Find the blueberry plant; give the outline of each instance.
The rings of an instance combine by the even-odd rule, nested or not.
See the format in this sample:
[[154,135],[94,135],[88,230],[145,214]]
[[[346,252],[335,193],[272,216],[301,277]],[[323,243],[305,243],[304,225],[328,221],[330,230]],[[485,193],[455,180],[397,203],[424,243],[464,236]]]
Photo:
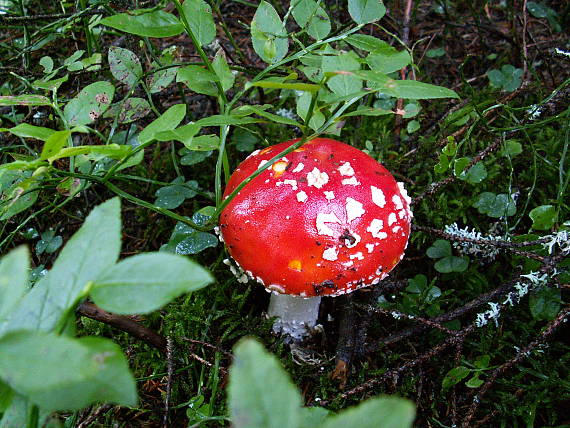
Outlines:
[[[406,2],[407,8],[379,0],[269,2],[185,0],[136,2],[136,6],[99,0],[64,3],[37,16],[34,0],[0,0],[0,26],[9,33],[0,40],[0,252],[0,427],[85,426],[98,418],[104,427],[142,412],[156,426],[317,427],[408,427],[416,420],[417,426],[483,426],[499,419],[505,425],[548,426],[567,422],[569,342],[556,336],[568,318],[568,271],[570,247],[568,150],[570,141],[568,53],[561,42],[548,63],[535,43],[530,47],[527,33],[557,43],[563,39],[563,15],[541,3],[525,2],[516,10],[501,6],[466,12],[448,2]],[[266,299],[256,286],[238,283],[224,264],[225,250],[214,233],[219,215],[240,188],[223,200],[223,189],[234,167],[251,151],[299,136],[300,141],[259,168],[243,186],[293,149],[322,134],[353,144],[387,166],[410,190],[415,218],[408,255],[388,280],[345,301],[346,317],[331,303],[323,320],[325,334],[308,349],[288,349],[271,334],[271,324],[260,317]],[[511,23],[521,36],[520,52],[479,50],[468,56],[458,42],[468,36],[449,22],[492,15]],[[410,42],[410,21],[416,16],[446,23],[443,30],[417,29],[426,36]],[[367,332],[347,338],[335,317],[356,319]],[[347,352],[330,332],[355,345]]]

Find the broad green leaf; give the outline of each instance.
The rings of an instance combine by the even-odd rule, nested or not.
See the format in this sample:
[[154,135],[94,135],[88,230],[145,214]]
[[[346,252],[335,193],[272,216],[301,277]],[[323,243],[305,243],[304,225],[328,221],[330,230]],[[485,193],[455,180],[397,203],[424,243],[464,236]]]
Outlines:
[[529,216],[533,220],[532,228],[538,230],[548,230],[552,228],[557,221],[557,217],[556,208],[552,205],[542,205],[535,208],[530,211]]
[[522,144],[519,142],[515,140],[505,140],[503,149],[501,153],[503,156],[514,157],[522,153],[523,151]]
[[0,260],[0,322],[10,313],[20,299],[24,295],[28,288],[28,273],[30,268],[29,253],[27,247],[21,246],[11,251]]
[[[172,233],[168,243],[161,248],[161,251],[167,251],[182,255],[197,254],[199,253],[207,248],[218,246],[218,241],[217,237],[209,233],[198,231],[194,229],[182,222],[178,222],[175,227]],[[204,209],[197,212],[193,215],[192,220],[197,224],[202,225],[211,217],[201,214]]]
[[444,56],[446,52],[443,48],[435,48],[433,49],[429,49],[426,53],[426,57],[431,58],[438,58]]
[[202,47],[212,42],[216,35],[216,29],[211,10],[211,7],[203,0],[186,0],[182,6],[185,15],[192,32]]
[[139,14],[134,14],[138,11],[132,11],[129,13],[122,13],[104,18],[100,21],[101,24],[129,33],[144,37],[168,37],[175,36],[183,32],[184,27],[174,15],[160,10]]
[[447,373],[442,382],[442,387],[444,391],[450,388],[458,383],[464,379],[470,374],[470,370],[466,367],[462,366],[459,366],[452,369]]
[[469,388],[479,388],[484,382],[483,380],[478,377],[478,375],[475,375],[467,381],[465,382],[465,386],[467,386]]
[[434,264],[434,268],[440,273],[463,272],[467,269],[468,265],[468,259],[463,257],[449,256],[441,259]]
[[173,180],[172,184],[158,189],[155,194],[158,197],[154,203],[157,207],[169,209],[174,209],[180,206],[185,200],[193,197],[197,194],[195,190],[199,184],[194,180],[185,182],[185,178],[181,176]]
[[[19,168],[11,169],[11,164],[18,164],[18,162],[14,162],[7,164],[5,170],[12,171],[8,177],[14,177],[14,180],[10,179],[8,184],[2,183],[2,200],[0,200],[0,220],[4,221],[25,210],[32,206],[37,199],[39,192],[35,190],[38,186],[38,177],[32,176],[30,171],[18,171]],[[34,162],[28,165],[33,166]],[[1,175],[0,178],[6,178]]]
[[53,71],[54,63],[53,59],[51,57],[47,56],[42,56],[44,57],[40,58],[39,64],[44,68],[43,72],[47,74],[47,73],[51,73]]
[[105,156],[114,159],[121,159],[132,151],[132,146],[126,145],[109,144],[109,145],[80,146],[64,148],[50,156],[48,160],[52,162],[57,159],[81,155],[87,155],[95,157],[101,157]]
[[357,406],[349,408],[340,412],[339,414],[327,418],[321,428],[344,428],[348,427],[369,428],[411,428],[415,417],[415,409],[413,404],[408,400],[390,396],[369,399]]
[[342,97],[358,93],[362,88],[362,81],[354,76],[338,74],[338,75],[333,76],[327,81],[327,85],[331,91],[337,95]]
[[160,132],[155,134],[154,138],[159,141],[178,141],[186,145],[191,144],[195,135],[201,130],[201,126],[195,123],[189,123],[191,124],[184,125],[175,129]]
[[412,80],[394,80],[382,73],[374,71],[362,70],[353,73],[357,76],[373,83],[380,92],[399,98],[414,99],[458,98],[459,96],[452,90],[446,88]]
[[358,24],[366,24],[380,20],[386,14],[386,8],[381,0],[348,0],[348,11],[353,20]]
[[130,257],[109,268],[96,279],[90,293],[95,303],[104,309],[115,313],[124,314],[147,313],[158,309],[182,294],[200,289],[212,282],[213,278],[209,272],[196,263],[184,257],[166,253],[146,253]]
[[137,401],[135,380],[129,371],[126,359],[118,346],[107,339],[90,337],[75,339],[51,333],[32,331],[17,331],[4,336],[0,339],[0,377],[16,391],[26,396],[33,402],[45,410],[77,410],[99,401],[116,403],[133,407]]
[[271,4],[265,1],[261,1],[257,9],[251,24],[251,37],[254,50],[260,57],[264,61],[271,64],[279,61],[284,58],[288,50],[288,40],[285,28],[279,16]]
[[485,354],[476,358],[474,362],[474,366],[481,369],[484,369],[489,367],[490,357],[490,355]]
[[140,79],[143,73],[142,67],[138,58],[132,51],[119,47],[111,46],[108,51],[108,60],[111,72],[114,77],[129,88],[132,88]]
[[212,151],[193,151],[189,150],[185,147],[179,151],[180,157],[181,155],[180,161],[181,165],[191,166],[199,163],[203,161],[209,157],[212,153]]
[[301,415],[300,425],[299,428],[310,428],[321,427],[323,423],[330,414],[328,410],[322,407],[305,407],[300,409]]
[[532,292],[529,297],[529,308],[534,319],[549,321],[554,319],[560,310],[561,305],[563,302],[560,289],[552,287],[544,287]]
[[150,105],[146,99],[136,97],[132,97],[124,101],[119,102],[112,105],[110,107],[103,115],[104,118],[117,118],[120,123],[126,124],[140,119],[146,116],[150,111]]
[[176,128],[184,118],[186,113],[186,104],[177,104],[168,108],[163,114],[148,125],[139,133],[139,143],[144,144],[154,139],[158,133]]
[[111,83],[104,81],[99,81],[86,86],[82,91],[65,106],[64,111],[64,116],[70,125],[86,125],[94,121],[101,116],[110,105],[114,96],[115,88]]
[[0,128],[0,132],[4,132],[6,131],[23,138],[33,138],[45,141],[56,131],[52,129],[43,127],[36,126],[25,123],[23,123],[11,128]]
[[483,162],[478,162],[465,172],[461,174],[462,176],[461,178],[467,181],[472,184],[477,184],[483,181],[487,176],[487,171],[485,166]]
[[230,89],[234,85],[235,78],[230,68],[227,63],[225,56],[221,48],[216,54],[214,59],[212,63],[212,66],[217,76],[218,80],[221,84],[223,90],[226,91]]
[[349,44],[357,48],[368,52],[384,54],[395,51],[397,50],[388,43],[373,36],[358,33],[356,34],[352,34],[345,39]]
[[365,107],[367,108],[360,108],[352,112],[346,114],[341,117],[362,116],[380,116],[394,114],[394,112],[390,110],[378,109],[380,108]]
[[32,82],[32,86],[36,89],[42,89],[48,91],[53,91],[59,89],[59,87],[69,79],[69,75],[67,74],[60,78],[48,80],[38,79]]
[[71,131],[56,131],[46,140],[44,145],[40,156],[40,160],[46,160],[62,149],[66,146],[71,135]]
[[434,242],[431,247],[427,250],[426,254],[431,258],[435,259],[450,256],[452,255],[451,244],[446,240],[439,239]]
[[366,61],[372,70],[382,73],[388,74],[399,70],[410,64],[411,60],[409,53],[406,50],[400,51],[393,49],[389,51],[381,53],[372,53],[367,56]]
[[204,151],[217,150],[220,144],[220,140],[218,136],[214,134],[209,134],[207,135],[203,135],[196,137],[194,137],[190,143],[183,143],[188,150]]
[[236,116],[229,114],[231,115],[214,115],[198,120],[195,124],[201,127],[211,126],[232,125],[241,125],[255,123],[259,122],[259,120],[241,116]]
[[49,254],[57,251],[61,246],[63,242],[63,238],[59,235],[55,235],[55,231],[53,229],[49,229],[41,234],[41,238],[35,245],[36,254],[40,255],[45,252]]
[[51,105],[51,101],[47,97],[38,95],[28,94],[27,95],[13,96],[0,96],[0,106],[13,106],[17,105],[36,106],[47,106]]
[[488,216],[497,218],[505,216],[513,216],[516,212],[516,206],[513,199],[508,194],[497,194],[490,192],[482,192],[476,201],[473,205],[480,213],[489,215]]
[[52,331],[61,323],[66,315],[77,301],[85,292],[85,288],[102,272],[107,270],[114,264],[118,257],[120,249],[120,203],[118,198],[114,198],[94,208],[81,227],[68,241],[60,253],[52,268],[19,302],[10,315],[6,323],[0,323],[0,336],[6,332],[20,329]]
[[417,120],[413,120],[409,122],[408,123],[406,129],[408,133],[409,134],[413,133],[419,130],[420,128],[420,124]]
[[186,84],[188,88],[197,93],[213,96],[218,96],[218,88],[214,82],[218,80],[217,76],[204,68],[196,65],[190,65],[185,67],[181,67],[177,72],[176,81]]
[[302,91],[313,92],[317,92],[321,87],[318,85],[303,83],[300,82],[294,83],[277,82],[269,80],[262,80],[250,84],[254,86],[265,88],[276,89],[285,89]]
[[147,80],[147,84],[151,93],[156,93],[161,91],[171,84],[174,80],[178,71],[179,67],[172,67],[157,71],[149,76]]
[[331,24],[328,16],[323,8],[313,0],[294,0],[291,5],[293,17],[299,26],[307,31],[308,34],[315,39],[321,40],[329,34],[331,30]]
[[237,108],[232,111],[232,113],[243,114],[256,114],[277,123],[280,123],[295,126],[300,128],[304,127],[300,123],[292,119],[278,115],[265,111],[265,109],[268,105],[259,106],[249,105],[245,105]]
[[357,55],[353,52],[349,52],[344,54],[323,56],[322,59],[322,63],[321,67],[324,72],[351,71],[355,71],[360,69],[360,61]]
[[242,339],[234,349],[234,362],[230,369],[228,392],[230,413],[233,425],[237,428],[296,428],[300,426],[301,406],[301,396],[287,374],[276,358],[267,352],[262,345],[252,339]]

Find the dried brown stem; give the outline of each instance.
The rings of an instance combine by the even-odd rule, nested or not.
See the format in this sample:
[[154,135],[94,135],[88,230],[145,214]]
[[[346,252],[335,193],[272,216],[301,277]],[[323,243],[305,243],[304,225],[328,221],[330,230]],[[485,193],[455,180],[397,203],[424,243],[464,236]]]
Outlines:
[[127,333],[141,340],[162,352],[166,352],[167,342],[163,336],[127,317],[110,313],[89,302],[82,302],[77,310],[78,314],[109,325]]

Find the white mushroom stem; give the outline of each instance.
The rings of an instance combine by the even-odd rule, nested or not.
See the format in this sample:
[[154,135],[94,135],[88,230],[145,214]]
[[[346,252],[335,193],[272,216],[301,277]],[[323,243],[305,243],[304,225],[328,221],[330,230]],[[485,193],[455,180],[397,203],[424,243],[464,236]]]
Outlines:
[[316,326],[319,313],[319,309],[321,297],[305,298],[283,294],[272,293],[269,306],[268,313],[268,317],[278,317],[273,326],[273,332],[289,337],[293,341],[301,341],[310,335],[311,330]]

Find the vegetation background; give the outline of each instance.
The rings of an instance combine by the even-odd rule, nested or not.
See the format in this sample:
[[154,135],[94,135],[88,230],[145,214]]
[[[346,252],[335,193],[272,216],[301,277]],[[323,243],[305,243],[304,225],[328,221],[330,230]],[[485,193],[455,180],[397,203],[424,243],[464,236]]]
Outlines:
[[[0,247],[0,426],[213,426],[315,426],[409,426],[414,413],[407,401],[363,401],[384,394],[402,396],[414,403],[416,427],[475,426],[570,427],[569,252],[568,157],[570,137],[570,5],[563,1],[319,1],[278,2],[230,1],[68,1],[0,0]],[[406,257],[381,286],[324,302],[321,313],[323,332],[302,348],[290,348],[271,333],[271,321],[264,317],[269,295],[259,286],[239,283],[223,261],[227,255],[213,232],[226,176],[253,150],[296,137],[325,134],[365,150],[404,182],[413,201],[414,227]],[[103,352],[113,356],[113,373],[86,364]],[[162,292],[127,284],[132,277],[163,285]],[[244,397],[272,397],[289,406],[238,401]],[[359,410],[329,417],[321,406],[335,412],[363,402]],[[82,265],[96,265],[109,254],[109,262],[85,277]],[[300,414],[297,389],[313,411]],[[49,307],[67,283],[66,302]],[[263,423],[240,420],[240,408]],[[74,339],[87,336],[112,339],[113,343]],[[55,320],[36,310],[45,301]],[[254,342],[239,340],[255,336],[273,356]],[[418,81],[440,86],[407,85],[401,81]],[[43,301],[34,290],[52,290]],[[232,366],[233,348],[243,364]]]

